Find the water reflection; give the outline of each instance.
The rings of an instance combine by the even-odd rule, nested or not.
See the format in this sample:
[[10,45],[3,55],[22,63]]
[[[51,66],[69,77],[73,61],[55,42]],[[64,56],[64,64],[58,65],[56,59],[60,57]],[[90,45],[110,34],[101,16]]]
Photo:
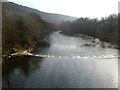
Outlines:
[[117,60],[113,61],[115,60],[89,60],[65,59],[60,59],[44,58],[43,62],[40,69],[39,69],[28,78],[25,87],[28,88],[48,88],[117,88],[118,86],[118,75],[117,68],[118,68],[117,64]]
[[29,75],[39,68],[40,68],[40,63],[41,63],[43,58],[31,57],[26,56],[22,57],[19,57],[7,59],[3,59],[2,70],[3,78],[2,76],[3,80],[3,88],[6,87],[22,87],[24,84],[27,78],[28,76],[29,78]]

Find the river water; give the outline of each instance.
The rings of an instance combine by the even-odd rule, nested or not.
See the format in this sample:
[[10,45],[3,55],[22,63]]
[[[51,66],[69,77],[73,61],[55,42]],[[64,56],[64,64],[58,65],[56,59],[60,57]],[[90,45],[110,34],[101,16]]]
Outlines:
[[102,42],[98,39],[94,39],[94,38],[82,35],[70,36],[65,36],[58,32],[54,32],[50,35],[49,39],[50,45],[49,47],[39,47],[37,51],[33,54],[30,54],[30,56],[19,57],[15,58],[5,59],[3,61],[3,88],[118,88],[118,50],[113,48],[114,47],[108,44],[109,43]]

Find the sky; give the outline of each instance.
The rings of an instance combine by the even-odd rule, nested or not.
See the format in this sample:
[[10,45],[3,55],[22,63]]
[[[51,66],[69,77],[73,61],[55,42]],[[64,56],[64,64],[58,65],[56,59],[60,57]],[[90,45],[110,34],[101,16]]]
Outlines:
[[83,17],[98,18],[105,17],[111,14],[117,14],[118,12],[118,4],[119,0],[8,0],[16,3],[17,3],[21,5],[27,6],[32,8],[37,9],[41,11],[52,13],[54,13],[66,15],[77,17],[80,18],[78,17]]

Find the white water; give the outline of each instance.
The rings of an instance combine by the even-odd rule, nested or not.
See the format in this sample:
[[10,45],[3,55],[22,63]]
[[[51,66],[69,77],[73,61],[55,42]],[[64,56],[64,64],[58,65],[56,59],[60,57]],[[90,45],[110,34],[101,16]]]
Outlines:
[[[98,39],[93,39],[93,38],[89,36],[83,35],[80,34],[79,37],[71,37],[65,36],[59,33],[60,32],[56,32],[52,34],[50,38],[51,38],[51,46],[46,54],[46,52],[41,52],[41,50],[39,54],[37,53],[38,54],[29,53],[30,56],[42,57],[53,58],[68,58],[85,59],[106,59],[119,58],[120,56],[118,56],[118,50],[114,48],[114,45],[110,45],[109,43],[103,42],[102,42]],[[104,44],[104,48],[102,47]],[[94,44],[93,42],[94,40]]]

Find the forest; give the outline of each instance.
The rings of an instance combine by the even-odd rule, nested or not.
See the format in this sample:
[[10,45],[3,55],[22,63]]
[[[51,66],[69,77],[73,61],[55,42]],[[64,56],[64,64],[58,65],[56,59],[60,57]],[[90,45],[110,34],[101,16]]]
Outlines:
[[120,43],[118,40],[118,28],[119,26],[117,25],[120,25],[120,18],[119,20],[120,15],[120,13],[118,18],[118,15],[114,14],[112,14],[110,15],[107,17],[106,17],[99,19],[96,18],[92,19],[85,17],[87,18],[80,18],[72,22],[69,21],[63,22],[59,25],[59,27],[63,34],[71,35],[78,34],[83,34],[98,38],[103,41],[109,42],[109,43],[118,45],[118,41]]
[[13,12],[15,13],[5,10],[3,10],[2,15],[3,15],[2,20],[2,49],[3,52],[1,53],[4,55],[8,55],[12,53],[15,53],[16,49],[18,51],[27,49],[31,49],[34,48],[38,39],[42,39],[51,33],[52,30],[54,30],[53,27],[53,25],[42,20],[40,16],[34,13],[29,14],[17,13]]

